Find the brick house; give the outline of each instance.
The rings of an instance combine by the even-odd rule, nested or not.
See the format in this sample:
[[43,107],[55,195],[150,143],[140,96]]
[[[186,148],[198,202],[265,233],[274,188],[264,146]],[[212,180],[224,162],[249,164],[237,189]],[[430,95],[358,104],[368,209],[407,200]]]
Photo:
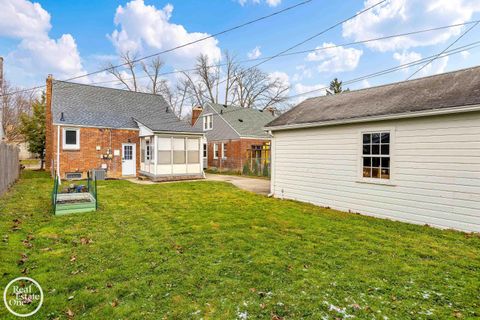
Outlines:
[[205,132],[206,139],[203,144],[202,152],[204,167],[219,169],[219,171],[241,171],[246,169],[255,171],[269,161],[270,134],[263,130],[264,126],[275,118],[272,112],[226,105],[208,103],[201,107],[194,107],[192,111],[192,124],[194,128]]
[[85,178],[87,172],[93,169],[105,169],[107,178],[133,177],[143,175],[155,180],[172,180],[203,177],[203,169],[201,143],[204,135],[202,131],[191,127],[188,123],[179,120],[169,108],[162,96],[53,80],[50,75],[47,81],[46,101],[47,105],[46,118],[46,169],[64,179],[76,179]]

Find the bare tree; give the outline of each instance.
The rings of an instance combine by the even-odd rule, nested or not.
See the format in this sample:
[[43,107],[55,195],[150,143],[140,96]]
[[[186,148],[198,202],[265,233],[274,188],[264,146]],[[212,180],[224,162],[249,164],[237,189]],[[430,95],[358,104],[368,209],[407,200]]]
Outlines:
[[281,79],[273,78],[266,73],[257,68],[247,68],[236,73],[235,78],[233,101],[242,108],[253,108],[264,109],[272,107],[285,101],[287,97],[286,95],[289,89],[289,85],[283,82]]
[[26,91],[14,93],[12,92],[20,91],[20,89],[12,86],[5,79],[3,82],[3,87],[1,91],[4,95],[1,97],[2,115],[2,122],[1,124],[7,141],[16,142],[23,141],[23,136],[20,129],[21,121],[21,114],[31,114],[32,107],[32,103],[34,99],[34,92],[30,91]]
[[105,70],[114,76],[125,86],[127,90],[132,91],[138,92],[139,88],[137,84],[137,75],[136,75],[138,63],[136,62],[137,58],[136,54],[131,54],[129,51],[120,53],[121,65],[125,67],[127,76],[120,71],[119,67],[115,66],[110,62]]

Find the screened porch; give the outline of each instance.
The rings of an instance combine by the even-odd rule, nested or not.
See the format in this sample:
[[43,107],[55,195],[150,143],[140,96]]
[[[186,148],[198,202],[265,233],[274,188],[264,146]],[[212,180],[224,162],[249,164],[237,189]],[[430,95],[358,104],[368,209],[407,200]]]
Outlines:
[[179,135],[156,134],[149,136],[140,137],[140,173],[156,180],[173,180],[189,178],[199,178],[203,177],[203,171],[201,148],[202,137],[197,135]]

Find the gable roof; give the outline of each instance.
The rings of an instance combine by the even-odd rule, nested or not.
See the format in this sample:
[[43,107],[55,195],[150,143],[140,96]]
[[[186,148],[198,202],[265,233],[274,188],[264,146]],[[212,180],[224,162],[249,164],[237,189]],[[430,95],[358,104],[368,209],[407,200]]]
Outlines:
[[312,126],[338,122],[353,122],[359,119],[387,116],[404,115],[414,116],[426,111],[445,111],[450,108],[462,107],[458,110],[480,104],[480,67],[475,67],[462,70],[391,84],[334,95],[311,98],[306,100],[268,124],[268,128],[274,130],[279,128]]
[[[201,132],[175,116],[171,109],[167,112],[168,105],[162,96],[103,87],[52,80],[52,111],[53,123],[69,125],[87,126],[111,128],[138,129],[137,121],[143,124],[153,131],[194,132]],[[64,120],[60,120],[62,113]]]
[[275,117],[270,111],[262,111],[257,109],[237,107],[236,106],[216,104],[209,104],[232,128],[242,137],[265,138],[270,138],[271,136],[263,129],[266,124],[272,121]]

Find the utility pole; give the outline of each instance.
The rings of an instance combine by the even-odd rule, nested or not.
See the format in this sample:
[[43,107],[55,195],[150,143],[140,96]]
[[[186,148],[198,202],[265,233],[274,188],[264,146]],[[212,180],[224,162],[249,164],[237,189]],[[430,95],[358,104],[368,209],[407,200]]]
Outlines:
[[4,99],[3,93],[4,95],[4,83],[3,64],[3,57],[0,57],[0,100],[1,98],[0,105],[1,109],[0,116],[0,141],[4,140],[3,123],[4,114],[5,110]]

